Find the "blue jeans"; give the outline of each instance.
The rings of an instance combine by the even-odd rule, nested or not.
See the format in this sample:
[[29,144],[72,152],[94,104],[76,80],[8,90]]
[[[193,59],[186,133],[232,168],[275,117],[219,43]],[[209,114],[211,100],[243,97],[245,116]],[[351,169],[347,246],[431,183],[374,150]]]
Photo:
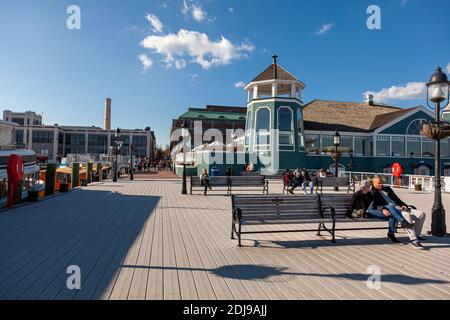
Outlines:
[[305,195],[307,192],[307,188],[309,185],[310,191],[311,195],[312,194],[314,190],[314,183],[311,181],[306,181],[302,183],[302,185]]
[[395,232],[395,228],[398,221],[399,222],[401,223],[404,219],[400,211],[396,209],[397,208],[393,205],[388,205],[384,207],[389,210],[390,214],[390,216],[388,217],[384,216],[383,212],[375,209],[369,208],[367,212],[368,214],[368,218],[374,218],[382,220],[388,221],[389,227],[389,232]]

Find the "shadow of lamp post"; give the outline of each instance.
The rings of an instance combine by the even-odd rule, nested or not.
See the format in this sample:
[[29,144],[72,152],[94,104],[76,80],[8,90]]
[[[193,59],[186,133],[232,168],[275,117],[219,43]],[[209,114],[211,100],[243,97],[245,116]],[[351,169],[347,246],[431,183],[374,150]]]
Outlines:
[[[446,74],[442,72],[442,70],[439,66],[431,77],[429,82],[426,84],[427,88],[427,104],[429,108],[435,111],[435,122],[424,122],[421,127],[421,131],[425,136],[434,140],[435,142],[435,159],[434,196],[434,203],[432,209],[432,216],[431,233],[435,236],[445,236],[446,232],[445,211],[442,203],[441,186],[441,167],[440,140],[450,136],[450,124],[445,122],[441,121],[441,108],[444,109],[449,103],[449,82]],[[444,106],[440,104],[447,100]]]
[[[338,177],[339,171],[339,162],[341,158],[342,154],[340,150],[341,138],[341,137],[337,129],[336,130],[333,138],[334,146],[334,150],[331,154],[332,158],[335,162],[335,177]],[[334,187],[334,191],[339,191],[339,188],[336,184]]]
[[133,181],[134,179],[134,146],[132,143],[130,146],[130,177],[130,181]]

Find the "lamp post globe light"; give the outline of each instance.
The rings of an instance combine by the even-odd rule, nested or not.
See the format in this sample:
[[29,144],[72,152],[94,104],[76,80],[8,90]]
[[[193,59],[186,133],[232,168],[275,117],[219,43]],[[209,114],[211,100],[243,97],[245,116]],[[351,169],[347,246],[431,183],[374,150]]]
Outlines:
[[114,167],[113,182],[117,182],[118,176],[117,178],[118,172],[118,156],[120,149],[119,151],[119,146],[120,132],[121,134],[120,128],[117,128],[116,132],[115,133],[115,148],[113,149],[115,157],[114,163]]
[[181,133],[183,140],[183,146],[182,150],[183,154],[183,169],[182,188],[182,194],[187,194],[187,190],[186,173],[186,141],[189,136],[188,126],[187,125],[186,120],[184,120],[181,129]]
[[[341,155],[340,151],[341,137],[337,129],[336,130],[333,139],[335,149],[333,154],[333,158],[335,162],[335,177],[338,177],[338,168],[339,162]],[[336,184],[334,187],[334,191],[339,191],[339,188]]]
[[[441,165],[440,140],[448,136],[441,121],[441,109],[445,109],[449,102],[449,82],[446,74],[442,72],[442,70],[439,66],[431,77],[429,82],[426,84],[427,88],[427,104],[430,109],[434,109],[435,113],[435,123],[431,124],[427,123],[422,125],[422,132],[427,136],[435,140],[435,159],[434,196],[434,203],[432,209],[432,216],[431,233],[435,236],[445,236],[446,232],[445,211],[442,203],[441,186]],[[440,104],[447,100],[444,106]],[[435,106],[429,104],[431,103]]]

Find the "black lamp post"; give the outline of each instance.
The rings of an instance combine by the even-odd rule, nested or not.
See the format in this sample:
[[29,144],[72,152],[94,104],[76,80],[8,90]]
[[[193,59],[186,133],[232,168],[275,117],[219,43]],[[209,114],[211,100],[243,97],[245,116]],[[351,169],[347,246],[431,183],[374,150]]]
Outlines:
[[[334,136],[334,145],[335,149],[333,154],[333,158],[335,162],[335,177],[338,177],[338,168],[339,162],[341,155],[339,148],[340,148],[341,141],[341,137],[337,129],[336,130]],[[334,187],[334,191],[339,191],[339,188],[336,184]]]
[[115,158],[114,167],[113,182],[117,182],[118,168],[118,161],[119,147],[120,129],[118,127],[115,133],[115,148],[112,150],[114,150]]
[[133,181],[134,179],[134,148],[133,144],[131,144],[130,147],[130,176],[130,180]]
[[187,190],[186,173],[186,146],[185,139],[187,139],[189,135],[188,127],[186,121],[187,120],[184,120],[182,126],[181,126],[183,142],[183,171],[182,190],[182,194],[187,194]]
[[[422,124],[422,130],[427,137],[432,137],[435,141],[435,169],[434,190],[435,188],[434,203],[432,209],[432,215],[431,234],[437,236],[445,236],[446,232],[445,211],[442,203],[441,186],[441,170],[440,139],[444,138],[441,122],[441,108],[444,109],[449,103],[449,82],[446,74],[442,72],[442,70],[439,66],[431,77],[429,82],[426,84],[427,88],[427,103],[429,107],[435,111],[435,124]],[[445,105],[441,106],[441,103],[447,100]],[[431,106],[429,102],[435,104],[435,107]],[[428,128],[431,130],[424,130]]]

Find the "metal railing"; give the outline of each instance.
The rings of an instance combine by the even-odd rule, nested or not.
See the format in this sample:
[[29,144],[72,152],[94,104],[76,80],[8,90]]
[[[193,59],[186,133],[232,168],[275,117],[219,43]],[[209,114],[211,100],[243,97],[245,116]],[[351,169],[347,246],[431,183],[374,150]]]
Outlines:
[[[419,190],[430,192],[434,191],[434,177],[430,176],[422,175],[415,175],[405,174],[400,177],[400,187],[403,188]],[[395,185],[395,180],[392,174],[386,173],[360,172],[340,171],[338,176],[344,177],[348,177],[352,180],[357,184],[363,180],[372,179],[376,175],[381,176],[387,185]],[[450,192],[450,177],[442,177],[441,180],[442,192]]]

